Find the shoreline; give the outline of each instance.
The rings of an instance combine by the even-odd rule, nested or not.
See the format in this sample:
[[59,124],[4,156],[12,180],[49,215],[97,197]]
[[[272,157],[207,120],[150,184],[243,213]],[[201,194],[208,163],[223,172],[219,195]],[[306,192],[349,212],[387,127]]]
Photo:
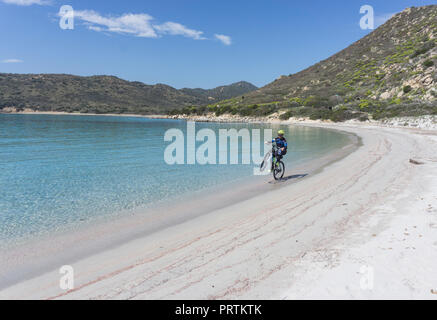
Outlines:
[[[110,249],[104,250],[75,262],[76,285],[74,290],[67,292],[58,289],[59,273],[55,270],[21,282],[0,292],[1,298],[134,299],[217,299],[374,298],[413,298],[436,299],[437,281],[436,263],[437,259],[437,195],[437,159],[432,151],[437,149],[437,131],[387,128],[379,126],[350,124],[304,124],[351,132],[361,137],[363,146],[340,160],[326,166],[318,173],[274,191],[232,204],[153,234],[137,238]],[[375,278],[373,290],[362,290],[360,268],[364,265],[374,268]],[[418,160],[422,165],[411,164],[410,159]]]
[[[0,266],[0,272],[4,277],[0,281],[0,291],[25,279],[33,278],[52,270],[55,265],[69,264],[106,250],[110,250],[127,242],[162,231],[164,229],[186,222],[224,207],[234,205],[244,200],[249,200],[264,193],[279,189],[322,171],[324,167],[340,160],[357,149],[360,145],[360,140],[355,134],[341,132],[349,137],[349,143],[341,148],[331,150],[321,157],[295,165],[287,170],[283,181],[277,182],[273,181],[271,174],[264,176],[253,176],[195,192],[193,194],[173,199],[177,204],[173,205],[157,204],[147,208],[139,208],[67,226],[49,234],[38,235],[34,237],[25,239],[19,239],[18,243],[7,246],[0,246],[0,260],[4,261]],[[166,212],[165,217],[162,217],[162,212]],[[327,130],[338,131],[333,128]],[[69,250],[68,254],[63,252]],[[56,246],[51,245],[56,242]]]
[[4,112],[0,111],[0,114],[25,115],[60,115],[83,116],[97,116],[120,117],[129,117],[155,119],[182,120],[200,122],[235,123],[273,123],[277,124],[318,125],[340,124],[365,125],[369,125],[380,126],[390,128],[402,128],[428,130],[437,130],[437,115],[429,115],[405,117],[397,117],[378,120],[370,120],[363,122],[356,120],[350,120],[343,122],[335,123],[329,120],[312,120],[308,118],[291,118],[287,120],[283,120],[279,119],[279,114],[274,114],[263,117],[255,117],[234,115],[226,114],[219,116],[211,114],[201,116],[195,115],[152,115],[130,114],[114,114],[108,113],[104,114],[84,113],[74,113],[50,111],[32,111],[28,110],[17,112],[16,111]]

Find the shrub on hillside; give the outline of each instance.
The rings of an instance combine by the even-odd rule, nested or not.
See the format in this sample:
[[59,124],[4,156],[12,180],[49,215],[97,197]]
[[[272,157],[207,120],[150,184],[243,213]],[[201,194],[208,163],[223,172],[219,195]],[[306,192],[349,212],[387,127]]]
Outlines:
[[373,111],[372,114],[373,118],[376,120],[384,118],[388,118],[406,116],[419,116],[433,114],[437,111],[437,106],[435,102],[431,103],[417,102],[405,102],[407,103],[396,104],[390,105],[384,108],[379,108]]
[[413,88],[409,85],[403,87],[403,92],[405,93],[409,93],[412,89]]
[[308,107],[313,107],[318,108],[332,106],[334,105],[334,102],[331,101],[327,98],[312,96],[310,96],[306,98],[303,104]]
[[428,68],[434,65],[434,62],[431,60],[426,60],[423,64],[424,67],[427,68]]
[[414,58],[427,52],[435,46],[435,42],[433,41],[427,41],[423,46],[416,50],[414,52],[411,56],[411,58]]

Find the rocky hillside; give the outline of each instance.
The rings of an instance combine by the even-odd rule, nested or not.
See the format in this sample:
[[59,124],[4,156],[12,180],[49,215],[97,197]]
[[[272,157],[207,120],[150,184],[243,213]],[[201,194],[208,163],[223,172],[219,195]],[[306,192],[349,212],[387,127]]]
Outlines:
[[258,88],[248,83],[242,82],[209,90],[197,89],[185,89],[179,90],[163,84],[149,85],[139,82],[130,82],[111,76],[101,76],[83,77],[60,74],[0,74],[0,109],[15,109],[19,110],[28,109],[43,111],[56,111],[94,113],[116,113],[161,114],[173,109],[191,105],[202,105],[244,94]]
[[219,101],[229,99],[258,89],[257,87],[250,83],[243,81],[235,83],[230,85],[217,87],[217,88],[207,90],[198,88],[194,89],[190,89],[186,88],[179,90],[184,93],[191,96],[196,96],[205,99],[210,102]]
[[[216,105],[211,105],[207,110],[220,114],[227,113],[245,115],[266,115],[279,111],[283,119],[293,116],[299,117],[328,118],[335,120],[344,120],[350,118],[360,118],[364,120],[369,116],[376,118],[404,115],[437,114],[436,98],[437,94],[436,84],[437,78],[436,68],[437,60],[437,5],[409,8],[397,14],[379,28],[340,52],[298,73],[281,77],[268,85],[244,96],[223,101]],[[205,107],[191,112],[200,113],[205,112]]]

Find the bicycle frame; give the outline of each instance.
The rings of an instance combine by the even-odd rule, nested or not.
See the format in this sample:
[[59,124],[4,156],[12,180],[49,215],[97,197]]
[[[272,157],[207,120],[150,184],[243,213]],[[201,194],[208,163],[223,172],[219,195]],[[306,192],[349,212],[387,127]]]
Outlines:
[[[272,144],[272,148],[270,153],[269,151],[265,156],[263,161],[261,165],[261,170],[265,170],[264,169],[267,165],[266,160],[267,162],[267,157],[271,157],[270,162],[271,160],[271,165],[270,167],[276,180],[275,170],[278,168],[278,164],[283,166],[284,168],[284,165],[280,158],[278,160],[278,157],[276,155],[279,148],[276,144]],[[281,172],[281,171],[282,170],[278,171]],[[263,165],[265,164],[266,166]]]
[[276,145],[273,145],[272,148],[272,168],[273,170],[274,166],[278,161],[276,157],[276,152],[278,148]]

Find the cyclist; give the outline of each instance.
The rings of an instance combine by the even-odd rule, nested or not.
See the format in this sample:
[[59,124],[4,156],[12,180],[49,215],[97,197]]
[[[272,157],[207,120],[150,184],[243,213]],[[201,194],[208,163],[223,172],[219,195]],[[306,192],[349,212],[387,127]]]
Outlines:
[[278,137],[272,140],[272,143],[276,143],[277,149],[276,154],[274,155],[277,159],[278,160],[282,159],[282,158],[287,152],[287,142],[284,136],[284,130],[279,130],[278,133]]
[[285,170],[284,164],[281,160],[283,156],[287,153],[287,142],[284,136],[284,131],[279,129],[277,138],[270,141],[265,141],[266,144],[271,144],[275,143],[275,147],[272,148],[273,154],[267,153],[264,158],[260,166],[262,172],[264,170],[267,164],[267,160],[272,156],[271,167],[275,180],[280,180],[284,174]]

